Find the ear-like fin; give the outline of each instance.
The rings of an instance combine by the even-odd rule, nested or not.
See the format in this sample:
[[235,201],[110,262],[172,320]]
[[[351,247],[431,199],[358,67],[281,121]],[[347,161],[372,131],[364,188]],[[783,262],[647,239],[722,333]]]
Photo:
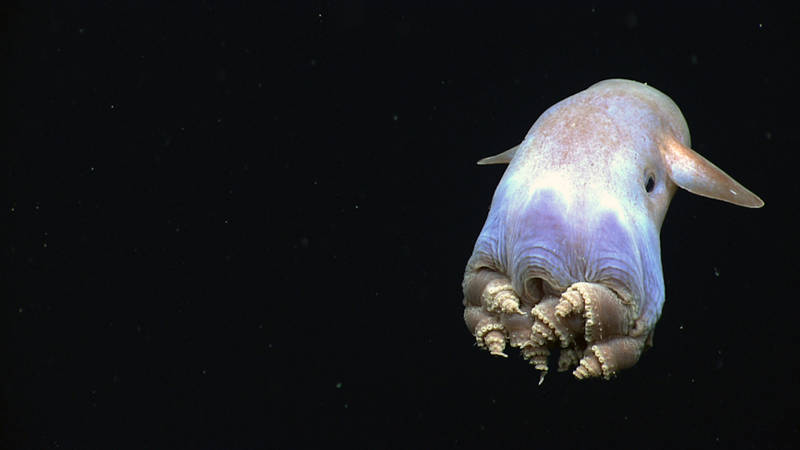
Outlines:
[[519,144],[502,153],[488,157],[482,159],[477,162],[478,165],[503,164],[508,164],[513,158],[519,146]]
[[668,174],[674,183],[692,193],[746,207],[753,208],[763,207],[764,203],[759,197],[740,184],[712,163],[691,149],[670,137],[665,140],[661,148],[662,155],[666,163]]

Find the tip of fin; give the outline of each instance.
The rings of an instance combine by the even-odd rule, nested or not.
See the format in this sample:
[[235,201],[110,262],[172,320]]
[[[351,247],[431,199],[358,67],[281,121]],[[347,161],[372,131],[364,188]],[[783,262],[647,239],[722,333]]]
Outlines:
[[506,151],[502,153],[484,158],[477,162],[478,165],[505,164],[508,164],[513,158],[519,146],[519,144]]

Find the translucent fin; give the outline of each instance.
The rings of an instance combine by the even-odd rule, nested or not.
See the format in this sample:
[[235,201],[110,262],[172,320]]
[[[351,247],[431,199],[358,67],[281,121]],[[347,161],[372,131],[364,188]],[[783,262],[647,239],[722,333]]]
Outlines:
[[662,147],[661,151],[667,165],[669,175],[673,182],[682,188],[695,194],[731,203],[737,205],[752,208],[758,208],[764,205],[763,201],[756,195],[747,189],[712,163],[697,153],[673,139],[668,139]]
[[508,164],[513,158],[519,146],[519,144],[502,153],[484,158],[477,162],[478,165],[503,164]]

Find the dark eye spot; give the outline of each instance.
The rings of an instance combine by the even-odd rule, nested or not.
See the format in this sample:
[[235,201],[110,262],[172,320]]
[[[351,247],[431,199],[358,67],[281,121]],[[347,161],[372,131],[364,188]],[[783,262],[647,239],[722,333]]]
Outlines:
[[654,175],[648,175],[648,176],[645,183],[645,188],[646,192],[650,193],[654,189],[655,185]]

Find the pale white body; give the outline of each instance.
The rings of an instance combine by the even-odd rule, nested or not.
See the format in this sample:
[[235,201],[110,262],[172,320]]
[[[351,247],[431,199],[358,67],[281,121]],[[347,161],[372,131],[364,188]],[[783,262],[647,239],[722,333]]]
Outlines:
[[[488,217],[465,271],[464,287],[467,324],[480,344],[496,348],[501,337],[526,350],[541,371],[544,348],[554,339],[570,352],[563,364],[581,364],[587,376],[606,375],[636,362],[660,315],[665,296],[660,257],[659,232],[669,204],[677,186],[702,195],[749,207],[760,207],[764,202],[690,148],[689,130],[678,108],[666,95],[646,85],[628,80],[605,80],[551,107],[536,121],[521,144],[500,155],[484,159],[479,164],[510,163],[496,191]],[[568,300],[587,313],[580,317],[566,314]],[[510,296],[516,296],[521,309],[509,307]],[[608,337],[598,340],[598,332],[589,327],[601,328]],[[508,311],[503,312],[497,292],[501,292]],[[588,307],[573,298],[579,290]],[[562,317],[553,312],[560,303]],[[602,370],[589,368],[593,364],[602,366]]]

